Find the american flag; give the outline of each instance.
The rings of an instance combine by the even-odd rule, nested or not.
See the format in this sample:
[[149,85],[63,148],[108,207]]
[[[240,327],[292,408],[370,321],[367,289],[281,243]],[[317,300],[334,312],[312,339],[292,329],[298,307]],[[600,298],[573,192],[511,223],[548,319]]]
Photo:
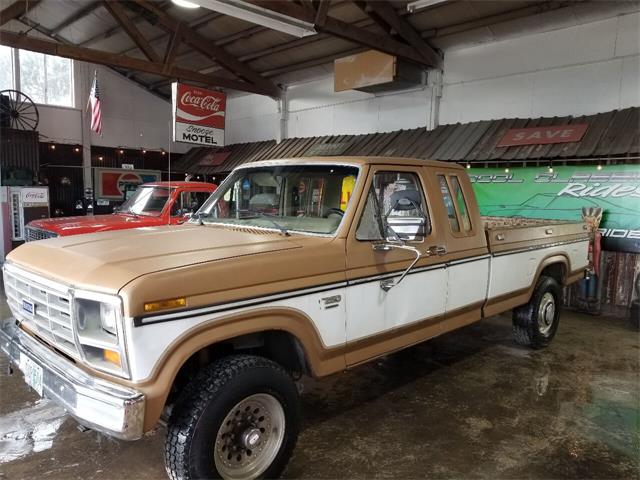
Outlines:
[[95,71],[94,78],[90,92],[90,96],[89,100],[91,105],[91,130],[97,132],[95,133],[101,134],[102,130],[101,107],[99,85],[98,80],[97,71]]

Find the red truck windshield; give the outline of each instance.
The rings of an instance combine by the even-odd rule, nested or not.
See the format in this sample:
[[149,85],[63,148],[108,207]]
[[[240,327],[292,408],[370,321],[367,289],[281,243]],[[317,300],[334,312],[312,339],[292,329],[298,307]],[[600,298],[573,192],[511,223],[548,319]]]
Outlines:
[[151,186],[140,186],[128,200],[124,202],[119,210],[120,213],[149,216],[160,216],[166,204],[170,197],[170,188]]

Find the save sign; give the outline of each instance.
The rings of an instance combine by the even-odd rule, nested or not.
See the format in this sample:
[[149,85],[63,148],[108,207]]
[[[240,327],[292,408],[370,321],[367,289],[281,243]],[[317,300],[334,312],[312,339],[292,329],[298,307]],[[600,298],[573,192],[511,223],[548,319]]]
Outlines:
[[619,165],[603,166],[600,171],[594,166],[577,166],[554,166],[552,173],[545,167],[510,168],[509,173],[497,168],[468,169],[481,214],[488,216],[518,216],[522,217],[580,221],[582,207],[603,207],[603,217],[600,226],[604,249],[631,252],[640,252],[640,165]]
[[178,142],[199,144],[209,146],[224,146],[224,136],[226,105],[226,94],[175,82],[172,85],[173,140]]

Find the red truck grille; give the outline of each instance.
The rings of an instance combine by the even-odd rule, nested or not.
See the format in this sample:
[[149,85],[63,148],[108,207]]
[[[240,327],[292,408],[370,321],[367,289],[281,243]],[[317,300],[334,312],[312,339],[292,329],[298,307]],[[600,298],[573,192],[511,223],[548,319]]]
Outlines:
[[49,238],[53,238],[59,236],[56,233],[41,229],[27,226],[25,229],[25,241],[27,242],[46,239]]

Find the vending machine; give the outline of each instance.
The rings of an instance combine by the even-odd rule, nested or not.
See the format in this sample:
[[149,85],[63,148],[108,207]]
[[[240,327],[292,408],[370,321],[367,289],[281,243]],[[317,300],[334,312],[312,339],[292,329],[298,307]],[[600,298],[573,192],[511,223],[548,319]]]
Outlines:
[[3,257],[13,248],[14,248],[25,240],[25,225],[34,220],[44,218],[49,218],[49,192],[48,187],[38,186],[30,186],[28,187],[0,187],[0,210],[2,225],[0,229],[3,234]]

